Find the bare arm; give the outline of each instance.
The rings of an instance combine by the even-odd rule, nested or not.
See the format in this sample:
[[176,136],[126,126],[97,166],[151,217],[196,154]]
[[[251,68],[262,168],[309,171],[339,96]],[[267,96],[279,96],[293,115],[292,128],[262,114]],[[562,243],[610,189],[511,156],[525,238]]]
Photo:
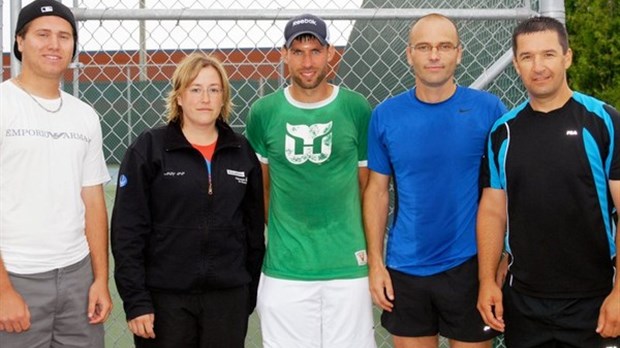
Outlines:
[[18,292],[13,287],[1,257],[0,255],[0,331],[13,332],[17,332],[18,333],[30,329],[30,315],[27,304]]
[[261,163],[262,176],[263,188],[264,210],[265,218],[265,224],[268,224],[269,207],[270,197],[270,181],[269,168],[268,164]]
[[368,167],[358,167],[358,179],[359,183],[360,193],[362,196],[362,200],[363,198],[364,192],[366,188],[369,176],[369,171]]
[[109,315],[112,308],[112,302],[110,296],[108,285],[108,233],[107,214],[103,189],[102,185],[82,187],[81,196],[85,206],[85,232],[90,251],[94,280],[89,292],[88,315],[90,324],[96,324],[104,322]]
[[[616,268],[614,286],[609,296],[606,298],[601,307],[596,332],[600,334],[603,337],[616,337],[620,336],[620,257],[618,253],[620,250],[620,238],[617,233],[615,242],[616,246]],[[610,190],[613,202],[617,210],[620,208],[620,180],[610,180],[609,183]],[[617,229],[619,226],[620,221],[616,221]]]
[[391,311],[393,306],[392,302],[394,298],[391,280],[384,263],[383,255],[385,232],[388,214],[389,204],[389,187],[390,177],[373,171],[370,171],[366,188],[364,192],[363,205],[363,212],[369,264],[369,276],[370,290],[374,302],[386,311]]
[[242,203],[246,232],[246,243],[247,247],[246,260],[246,268],[252,278],[248,286],[248,301],[247,305],[248,315],[252,313],[256,305],[257,293],[265,251],[265,224],[264,201],[262,174],[263,171],[253,150],[248,149],[248,157],[252,160],[254,164],[247,174],[247,180],[246,191]]
[[496,275],[503,248],[507,220],[506,207],[506,199],[505,192],[501,190],[489,188],[484,188],[479,207],[477,219],[477,237],[480,287],[477,307],[481,314],[486,324],[498,331],[504,331],[502,292],[496,281]]

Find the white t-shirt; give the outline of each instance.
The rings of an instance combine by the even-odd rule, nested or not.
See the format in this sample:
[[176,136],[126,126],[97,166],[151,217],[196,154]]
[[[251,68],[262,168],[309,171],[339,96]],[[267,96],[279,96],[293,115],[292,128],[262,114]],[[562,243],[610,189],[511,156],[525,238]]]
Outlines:
[[[85,221],[85,209],[81,196],[82,187],[102,184],[110,180],[102,150],[102,138],[98,115],[89,105],[62,91],[63,107],[58,113],[51,113],[44,110],[25,92],[9,80],[0,84],[0,254],[8,272],[20,274],[30,274],[48,271],[76,263],[88,255],[89,250],[84,231]],[[48,109],[55,109],[61,100],[36,99]]]

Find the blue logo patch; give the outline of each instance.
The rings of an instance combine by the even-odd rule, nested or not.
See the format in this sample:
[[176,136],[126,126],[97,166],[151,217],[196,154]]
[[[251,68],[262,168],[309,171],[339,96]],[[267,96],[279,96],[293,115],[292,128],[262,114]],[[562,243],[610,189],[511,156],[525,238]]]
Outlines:
[[127,185],[128,181],[127,177],[125,175],[121,175],[119,178],[119,185],[121,188]]

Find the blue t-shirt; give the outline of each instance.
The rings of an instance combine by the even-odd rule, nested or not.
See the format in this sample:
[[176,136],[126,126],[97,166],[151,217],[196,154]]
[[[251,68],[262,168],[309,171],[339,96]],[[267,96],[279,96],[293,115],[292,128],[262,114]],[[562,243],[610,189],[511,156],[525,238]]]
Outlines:
[[373,171],[394,177],[395,203],[393,224],[388,234],[386,265],[391,269],[417,276],[425,276],[443,272],[461,264],[476,254],[475,223],[480,192],[479,172],[488,134],[494,122],[507,110],[501,101],[493,94],[458,86],[453,96],[445,101],[434,104],[425,103],[415,98],[415,90],[410,90],[389,99],[377,106],[373,112],[369,130],[368,167]]

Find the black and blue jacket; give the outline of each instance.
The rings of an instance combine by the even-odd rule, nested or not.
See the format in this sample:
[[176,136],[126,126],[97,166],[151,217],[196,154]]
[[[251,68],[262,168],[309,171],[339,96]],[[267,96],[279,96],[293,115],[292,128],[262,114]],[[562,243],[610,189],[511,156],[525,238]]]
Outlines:
[[607,295],[612,289],[616,251],[614,222],[612,216],[615,210],[609,187],[609,180],[620,180],[620,116],[616,110],[594,98],[576,92],[561,108],[546,113],[534,111],[527,101],[498,120],[492,128],[483,169],[483,186],[505,190],[507,197],[507,225],[506,247],[512,258],[508,280],[515,289],[531,296],[550,298],[578,298]]
[[221,289],[249,285],[248,314],[252,311],[256,302],[256,294],[265,247],[264,240],[264,210],[261,168],[254,151],[243,136],[235,133],[226,123],[217,120],[218,139],[211,163],[211,181],[203,156],[185,139],[178,122],[144,131],[128,149],[121,164],[111,226],[111,242],[115,266],[115,280],[128,320],[154,311],[150,296],[150,292],[188,293],[200,293],[210,289]]

